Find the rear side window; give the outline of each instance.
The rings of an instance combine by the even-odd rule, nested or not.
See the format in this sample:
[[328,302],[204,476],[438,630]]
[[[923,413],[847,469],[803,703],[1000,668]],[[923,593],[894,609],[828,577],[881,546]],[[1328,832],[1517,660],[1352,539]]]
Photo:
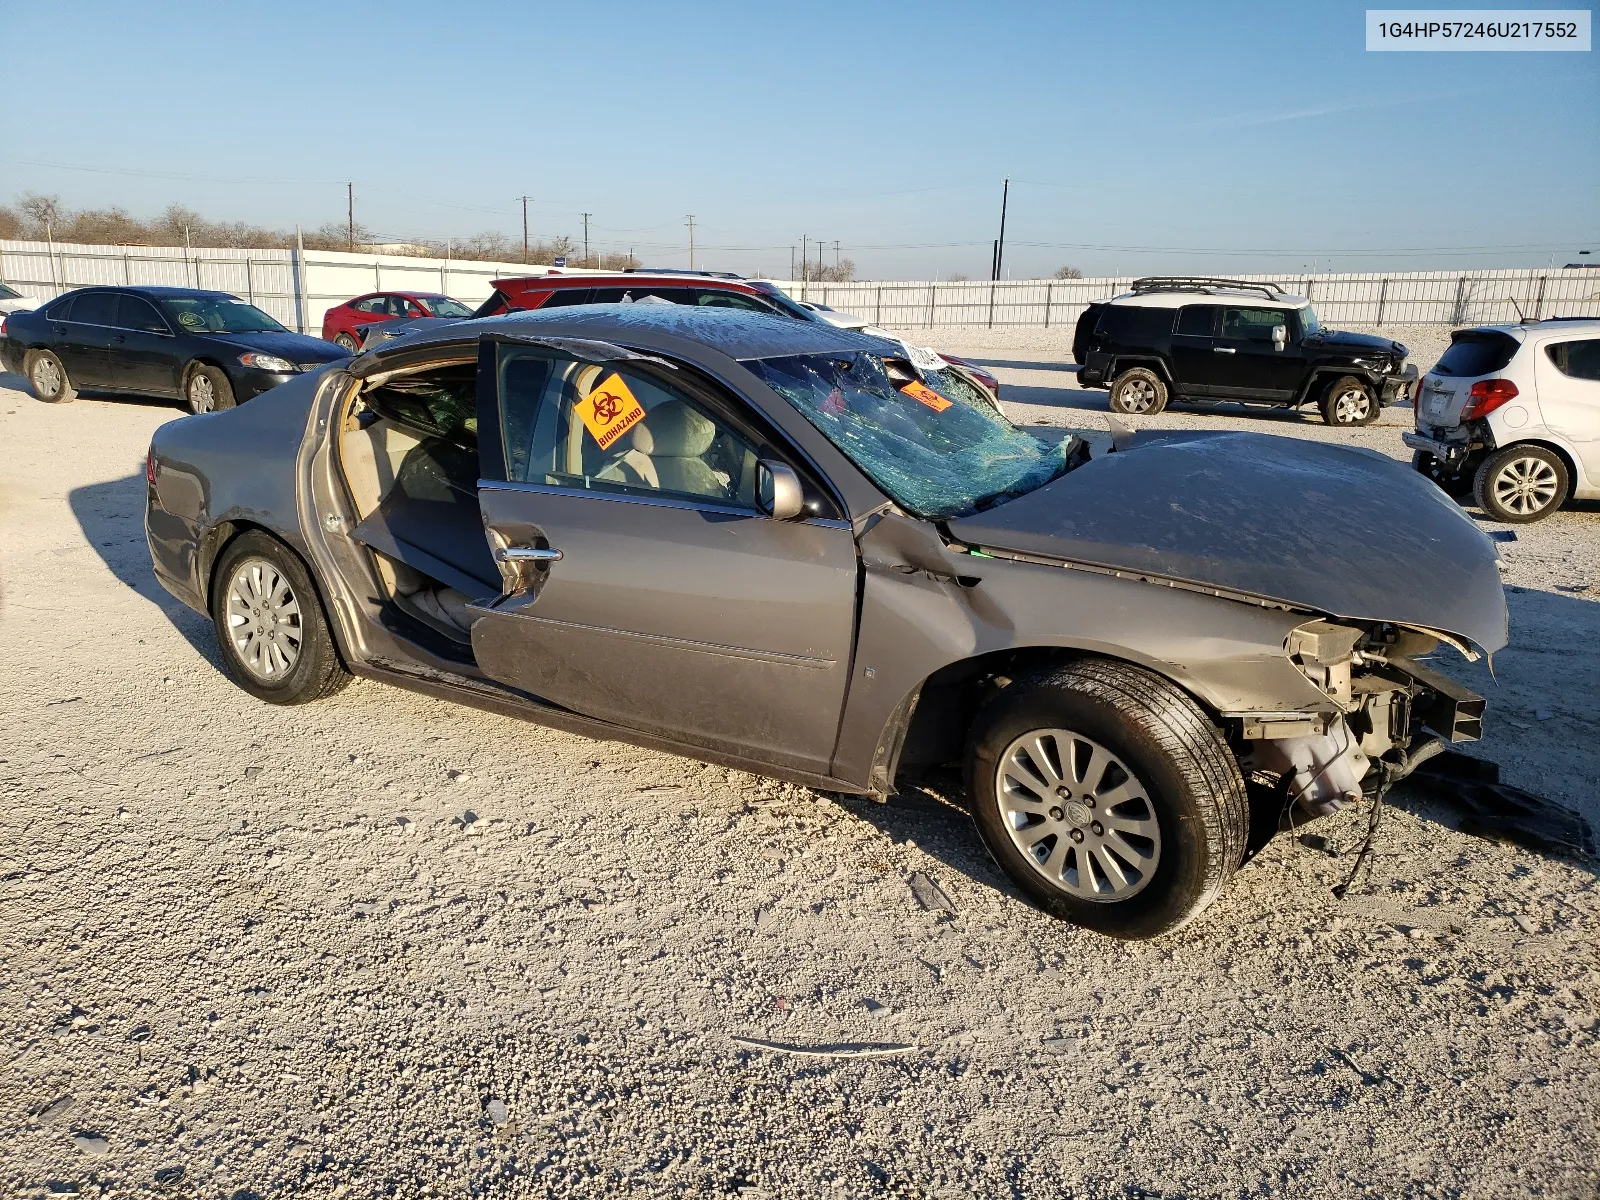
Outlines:
[[591,302],[590,298],[595,289],[577,288],[555,289],[548,299],[540,307],[541,309],[565,306],[580,305]]
[[1560,372],[1569,377],[1588,380],[1600,380],[1600,339],[1588,339],[1554,344],[1547,347],[1547,354]]
[[111,293],[90,293],[78,298],[73,308],[72,320],[81,323],[115,327],[118,296]]
[[385,297],[375,296],[361,300],[353,305],[355,311],[366,313],[379,314],[385,312]]
[[1099,335],[1123,346],[1148,346],[1171,332],[1176,310],[1168,308],[1156,308],[1110,305],[1103,311],[1098,328]]
[[1432,370],[1434,374],[1463,378],[1474,378],[1492,374],[1503,369],[1515,355],[1520,345],[1517,339],[1496,331],[1469,330],[1452,333],[1452,343]]
[[45,312],[49,319],[60,321],[71,321],[73,317],[72,313],[78,297],[70,297],[49,307]]
[[1175,329],[1175,333],[1182,335],[1207,337],[1214,336],[1216,332],[1219,307],[1211,305],[1191,305],[1181,308]]

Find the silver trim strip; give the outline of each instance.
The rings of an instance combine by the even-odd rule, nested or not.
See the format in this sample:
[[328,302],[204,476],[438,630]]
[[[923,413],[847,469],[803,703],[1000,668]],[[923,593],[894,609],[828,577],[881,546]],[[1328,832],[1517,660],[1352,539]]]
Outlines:
[[[495,481],[479,479],[478,484],[479,490],[529,493],[637,504],[691,511],[699,511],[767,520],[774,519],[758,510],[627,493],[619,493],[509,481]],[[850,523],[842,520],[819,518],[808,518],[802,521],[782,522],[786,524],[799,524],[838,529],[851,529]]]

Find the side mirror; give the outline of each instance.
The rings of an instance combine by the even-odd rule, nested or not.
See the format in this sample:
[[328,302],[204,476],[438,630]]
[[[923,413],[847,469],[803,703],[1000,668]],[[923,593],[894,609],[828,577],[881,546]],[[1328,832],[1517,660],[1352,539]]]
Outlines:
[[758,503],[761,511],[777,520],[792,520],[802,515],[804,508],[803,488],[796,472],[785,464],[774,461],[761,461],[758,466],[759,494]]
[[1272,340],[1276,350],[1281,351],[1286,348],[1287,340],[1287,327],[1284,325],[1278,325],[1273,327],[1272,334]]

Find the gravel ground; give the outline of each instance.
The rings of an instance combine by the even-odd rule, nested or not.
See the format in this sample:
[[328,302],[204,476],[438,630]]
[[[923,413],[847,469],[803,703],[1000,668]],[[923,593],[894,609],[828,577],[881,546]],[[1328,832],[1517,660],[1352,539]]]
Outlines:
[[[813,793],[682,759],[569,736],[369,683],[300,710],[260,705],[222,677],[210,628],[151,579],[141,528],[143,449],[170,406],[90,399],[52,409],[0,375],[0,422],[11,464],[0,486],[0,1022],[0,1185],[9,1195],[404,1196],[1592,1196],[1600,1183],[1598,894],[1593,870],[1456,833],[1444,814],[1403,793],[1383,824],[1370,884],[1334,901],[1365,817],[1351,811],[1318,826],[1347,852],[1338,861],[1280,836],[1244,869],[1204,919],[1157,944],[1120,945],[1048,920],[1022,902],[983,855],[955,794],[911,791],[885,804]],[[1600,514],[1593,505],[1523,531],[1505,547],[1514,633],[1494,668],[1462,667],[1491,697],[1486,754],[1516,782],[1599,816],[1593,704],[1600,654]],[[940,345],[996,363],[1020,420],[1104,432],[1104,394],[1073,390],[1059,341],[941,330]],[[1309,420],[1224,413],[1166,415],[1146,423],[1335,437]],[[1351,439],[1399,455],[1403,411]]]

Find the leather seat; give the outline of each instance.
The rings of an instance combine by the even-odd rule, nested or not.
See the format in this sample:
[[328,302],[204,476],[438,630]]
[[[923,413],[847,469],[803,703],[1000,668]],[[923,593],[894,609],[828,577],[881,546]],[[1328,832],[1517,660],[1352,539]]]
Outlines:
[[595,478],[719,500],[728,500],[728,487],[703,458],[718,436],[714,423],[679,400],[669,400],[655,406],[630,434],[630,447]]

